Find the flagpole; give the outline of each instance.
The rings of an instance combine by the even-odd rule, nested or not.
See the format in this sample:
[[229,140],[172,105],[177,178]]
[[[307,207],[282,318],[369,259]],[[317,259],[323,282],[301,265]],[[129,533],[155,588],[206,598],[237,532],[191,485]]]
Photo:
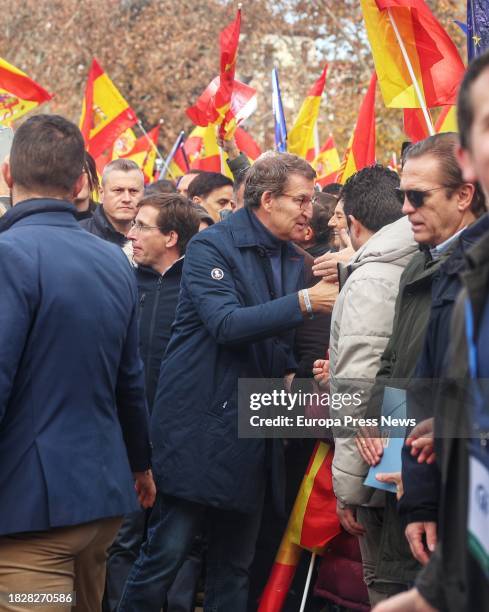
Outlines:
[[421,91],[412,65],[403,41],[398,29],[390,8],[388,8],[387,11],[399,45],[409,73],[421,108],[427,125],[428,130],[430,135],[435,135],[435,131],[430,117],[428,111],[424,97]]
[[302,600],[299,612],[304,612],[308,594],[309,589],[314,565],[316,557],[316,553],[313,552],[311,556],[306,582],[305,586]]
[[[219,148],[220,164],[220,170],[221,174],[225,175],[225,162],[224,158],[223,149],[222,147],[217,147]],[[222,122],[220,125],[216,126],[216,139],[217,141],[220,137],[220,126],[224,124]]]
[[184,131],[182,130],[177,137],[166,159],[161,158],[163,162],[163,166],[159,175],[158,179],[161,180],[165,178],[168,171],[172,177],[175,178],[171,172],[170,168],[170,164],[174,157],[185,135]]
[[318,131],[317,120],[314,125],[314,130],[313,134],[314,140],[314,154],[315,158],[318,156],[320,148],[319,143],[319,136]]

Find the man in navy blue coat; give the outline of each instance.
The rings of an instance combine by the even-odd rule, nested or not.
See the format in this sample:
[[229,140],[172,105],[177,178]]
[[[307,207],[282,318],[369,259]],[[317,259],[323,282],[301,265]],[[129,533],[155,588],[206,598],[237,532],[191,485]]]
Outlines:
[[[122,516],[139,508],[139,503],[150,507],[154,498],[142,364],[138,354],[137,311],[137,289],[131,266],[120,249],[82,230],[75,219],[76,208],[69,202],[80,190],[83,182],[84,142],[78,127],[56,115],[38,115],[25,122],[16,132],[9,161],[2,170],[12,195],[13,207],[0,221],[0,592],[53,592],[64,595],[75,590],[78,610],[93,612],[99,610],[104,583],[106,550],[116,535]],[[1,610],[30,609],[9,604],[2,598]],[[61,610],[72,609],[69,601]]]
[[283,507],[283,460],[281,440],[238,439],[237,414],[238,378],[282,378],[297,367],[292,352],[293,330],[312,312],[331,312],[338,289],[323,282],[308,290],[299,291],[304,285],[303,257],[291,241],[300,239],[311,217],[315,172],[305,161],[288,154],[264,154],[248,171],[245,186],[245,206],[226,220],[199,233],[189,244],[184,263],[180,295],[173,331],[162,365],[152,413],[151,433],[158,497],[150,521],[147,540],[129,576],[119,608],[120,612],[159,612],[161,602],[192,545],[194,534],[204,526],[208,528],[208,548],[205,610],[216,612],[244,612],[247,606],[249,566],[252,562],[267,480],[272,483],[272,494],[277,507]]

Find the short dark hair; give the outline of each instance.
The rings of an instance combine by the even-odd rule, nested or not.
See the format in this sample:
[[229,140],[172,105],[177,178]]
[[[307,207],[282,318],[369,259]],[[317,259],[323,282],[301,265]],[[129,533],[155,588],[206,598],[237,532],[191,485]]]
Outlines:
[[261,198],[264,193],[268,191],[277,196],[284,193],[289,176],[293,174],[299,174],[310,180],[314,180],[316,176],[315,170],[303,159],[295,155],[284,153],[267,152],[261,155],[248,170],[246,174],[245,181],[244,198],[245,206],[251,208],[259,208],[261,203]]
[[[430,155],[438,161],[441,173],[441,181],[448,190],[448,197],[452,196],[456,189],[466,183],[456,157],[456,151],[460,141],[457,133],[453,132],[446,132],[433,135],[412,145],[405,150],[402,162],[405,164],[408,159],[419,158],[425,155]],[[471,205],[471,211],[477,217],[481,216],[485,211],[484,197],[477,183]]]
[[335,208],[338,202],[338,198],[332,194],[321,192],[315,193],[313,204],[313,213],[310,222],[310,226],[314,235],[314,240],[318,243],[329,243],[331,239],[333,231],[328,225],[329,222],[334,213]]
[[469,65],[463,79],[458,93],[457,108],[457,118],[460,142],[463,149],[470,149],[470,133],[474,117],[474,111],[471,96],[471,88],[473,84],[486,69],[489,68],[489,50],[475,58]]
[[395,190],[399,187],[400,181],[397,173],[379,164],[375,164],[364,168],[350,177],[341,190],[340,197],[343,203],[344,212],[347,218],[352,215],[367,229],[374,232],[402,217],[402,206]]
[[193,203],[192,203],[199,217],[200,222],[205,222],[209,226],[214,225],[214,221],[207,211],[203,206]]
[[175,193],[177,192],[175,184],[171,180],[165,179],[161,179],[148,184],[145,188],[145,195],[157,193]]
[[197,177],[193,179],[188,188],[188,195],[189,199],[193,199],[195,197],[205,198],[214,190],[227,186],[233,187],[233,182],[231,179],[220,173],[214,172],[202,172],[204,173],[199,173]]
[[322,188],[322,192],[338,196],[343,186],[339,183],[331,183],[326,185]]
[[200,222],[200,218],[191,202],[185,197],[177,193],[155,193],[143,197],[138,204],[138,209],[147,206],[151,206],[159,210],[156,222],[160,232],[167,233],[174,230],[178,235],[177,247],[181,256],[184,254],[189,241],[198,231]]
[[75,124],[58,115],[39,114],[29,118],[16,130],[11,149],[9,162],[12,179],[14,183],[27,190],[35,190],[45,194],[50,191],[67,194],[73,190],[78,179],[82,173],[85,159],[85,146],[81,132]]
[[100,184],[99,180],[95,161],[92,155],[86,151],[85,154],[84,170],[86,173],[88,180],[88,184],[90,192],[90,196],[98,191]]

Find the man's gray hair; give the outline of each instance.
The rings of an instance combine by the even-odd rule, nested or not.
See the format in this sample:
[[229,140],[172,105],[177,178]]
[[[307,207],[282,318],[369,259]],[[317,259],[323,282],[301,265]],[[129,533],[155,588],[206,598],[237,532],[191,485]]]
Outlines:
[[120,158],[114,160],[110,162],[104,167],[101,181],[102,187],[105,183],[109,174],[114,171],[130,172],[135,170],[140,172],[144,182],[144,174],[136,163],[132,160]]
[[269,151],[262,154],[247,171],[244,183],[244,201],[246,206],[250,208],[259,208],[261,203],[262,196],[265,192],[269,192],[276,196],[284,193],[289,176],[293,174],[298,174],[310,180],[314,180],[316,176],[315,170],[303,159],[288,153],[281,153]]

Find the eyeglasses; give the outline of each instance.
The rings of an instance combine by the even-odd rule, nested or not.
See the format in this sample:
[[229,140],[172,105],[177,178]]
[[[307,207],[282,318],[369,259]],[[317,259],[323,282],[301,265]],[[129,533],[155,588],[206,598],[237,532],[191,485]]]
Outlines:
[[298,195],[294,195],[283,193],[279,195],[285,196],[291,198],[293,202],[303,210],[314,202],[315,196]]
[[414,208],[418,209],[424,205],[426,196],[431,192],[443,189],[447,189],[447,186],[442,186],[430,189],[422,190],[409,189],[405,190],[398,188],[395,189],[399,202],[403,205],[406,198]]
[[136,231],[140,231],[144,232],[153,229],[159,229],[159,227],[157,226],[152,226],[144,225],[139,222],[135,221],[134,220],[131,224],[131,229],[135,230]]

